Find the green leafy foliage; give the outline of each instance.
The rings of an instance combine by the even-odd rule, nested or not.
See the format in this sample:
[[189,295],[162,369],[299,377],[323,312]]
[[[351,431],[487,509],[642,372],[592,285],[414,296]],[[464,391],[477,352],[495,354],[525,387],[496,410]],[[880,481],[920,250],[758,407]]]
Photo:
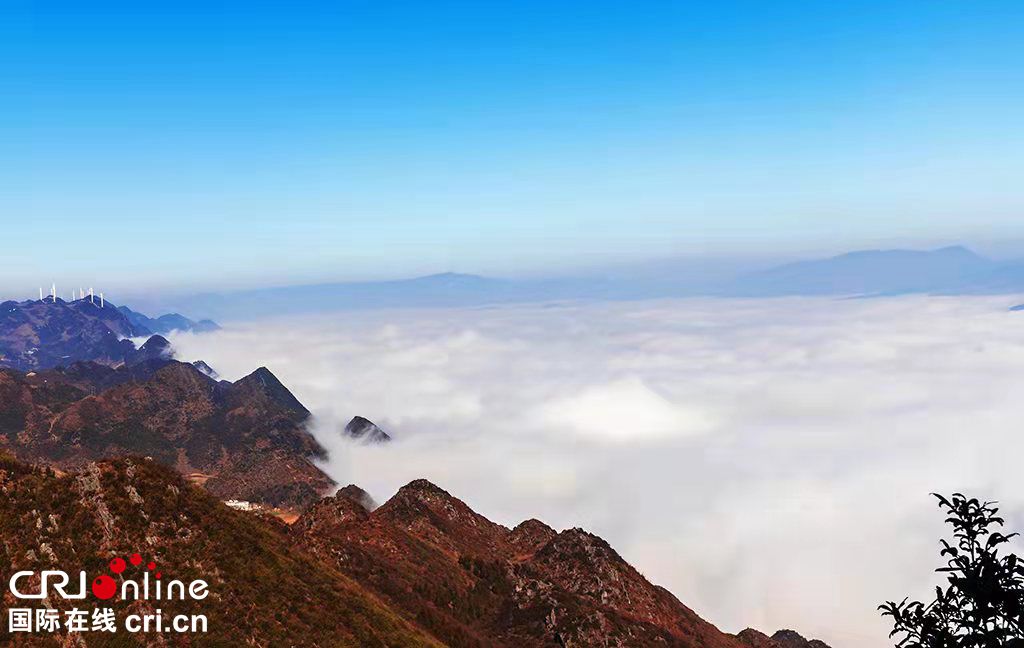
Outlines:
[[986,502],[957,493],[948,498],[934,495],[947,516],[945,521],[953,527],[953,540],[942,540],[941,554],[947,564],[936,571],[947,575],[947,587],[936,587],[936,599],[928,604],[916,601],[887,602],[879,607],[883,616],[891,617],[894,625],[890,637],[898,637],[897,648],[1024,648],[1024,563],[1014,553],[1000,553],[1016,534],[1005,534],[1000,531],[1004,523],[994,502]]

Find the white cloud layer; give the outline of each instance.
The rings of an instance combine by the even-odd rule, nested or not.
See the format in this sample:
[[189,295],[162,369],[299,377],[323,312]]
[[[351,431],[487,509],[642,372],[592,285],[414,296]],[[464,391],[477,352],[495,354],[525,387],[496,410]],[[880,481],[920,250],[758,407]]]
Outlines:
[[[793,628],[842,648],[886,646],[887,627],[874,610],[879,602],[908,594],[926,596],[935,579],[937,538],[945,531],[928,492],[960,490],[1000,500],[1012,526],[1024,531],[1024,434],[1024,313],[1007,313],[1005,299],[911,297],[880,300],[680,300],[606,304],[518,306],[486,309],[355,312],[239,325],[214,334],[176,336],[173,341],[183,359],[203,359],[232,381],[265,364],[316,414],[316,436],[333,452],[328,470],[341,484],[355,482],[382,500],[413,478],[428,477],[492,519],[510,525],[535,516],[559,528],[582,526],[604,537],[650,578],[725,630]],[[355,413],[371,418],[397,439],[392,445],[368,447],[347,443],[337,432]]]

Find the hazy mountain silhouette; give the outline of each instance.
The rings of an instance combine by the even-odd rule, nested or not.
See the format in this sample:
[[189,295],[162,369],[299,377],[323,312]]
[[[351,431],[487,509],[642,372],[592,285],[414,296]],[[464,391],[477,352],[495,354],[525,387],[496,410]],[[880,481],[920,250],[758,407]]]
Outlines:
[[955,246],[932,251],[878,250],[853,252],[826,259],[796,262],[740,277],[724,292],[739,296],[830,295],[858,295],[974,291],[990,282],[999,265],[963,247]]
[[679,297],[873,296],[907,294],[1010,294],[1024,291],[1024,261],[994,261],[959,245],[932,250],[863,250],[830,257],[751,268],[750,262],[681,259],[624,266],[573,276],[533,279],[501,279],[469,274],[445,273],[409,279],[388,281],[328,283],[193,295],[160,306],[207,313],[221,319],[262,317],[303,313],[378,308],[466,307],[561,300],[624,300]]
[[156,318],[152,318],[131,309],[126,306],[121,306],[117,309],[135,326],[149,331],[153,333],[165,335],[176,331],[193,332],[197,333],[214,331],[220,329],[219,325],[208,319],[201,320],[197,322],[177,313],[170,313],[162,315]]

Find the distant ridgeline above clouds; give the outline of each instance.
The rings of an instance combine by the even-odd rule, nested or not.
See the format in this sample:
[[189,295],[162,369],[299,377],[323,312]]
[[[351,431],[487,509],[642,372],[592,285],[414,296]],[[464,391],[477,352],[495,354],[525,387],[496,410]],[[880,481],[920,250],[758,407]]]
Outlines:
[[945,294],[998,294],[1024,291],[1024,261],[1007,263],[992,261],[959,245],[930,251],[896,250],[857,251],[825,259],[791,263],[741,277],[722,289],[726,294],[741,296],[861,295],[865,296],[922,293]]
[[197,322],[176,313],[165,314],[156,318],[152,318],[132,310],[126,306],[121,306],[117,308],[134,326],[159,334],[168,334],[176,331],[193,332],[197,333],[214,331],[220,329],[220,326],[210,319],[204,319]]
[[499,279],[467,274],[447,273],[403,280],[319,284],[202,294],[178,299],[175,308],[208,313],[219,318],[246,318],[314,312],[374,308],[458,307],[571,299],[618,300],[698,296],[745,297],[809,296],[875,296],[909,294],[1010,294],[1024,291],[1024,260],[1005,262],[985,258],[964,247],[956,246],[927,251],[903,250],[874,250],[853,252],[829,258],[796,262],[752,271],[741,270],[740,266],[691,260],[666,261],[646,267],[620,268],[586,276],[540,279]]
[[[40,300],[0,302],[0,366],[29,371],[65,366],[81,361],[92,361],[113,366],[132,363],[155,353],[169,354],[168,342],[158,334],[181,330],[205,331],[219,328],[207,319],[197,324],[178,315],[166,315],[154,320],[109,302],[85,298],[69,301],[60,298],[48,297]],[[130,338],[153,336],[138,350]]]

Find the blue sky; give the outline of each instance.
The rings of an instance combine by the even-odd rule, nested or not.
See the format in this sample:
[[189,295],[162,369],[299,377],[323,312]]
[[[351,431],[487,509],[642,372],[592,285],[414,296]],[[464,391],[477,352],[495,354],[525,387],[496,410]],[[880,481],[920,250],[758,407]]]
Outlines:
[[53,281],[129,286],[201,287],[396,276],[447,270],[510,274],[554,272],[605,263],[679,255],[779,255],[877,245],[985,244],[1024,240],[1024,6],[1019,1],[787,2],[191,2],[29,2],[0,0],[0,190],[3,222],[2,289]]

